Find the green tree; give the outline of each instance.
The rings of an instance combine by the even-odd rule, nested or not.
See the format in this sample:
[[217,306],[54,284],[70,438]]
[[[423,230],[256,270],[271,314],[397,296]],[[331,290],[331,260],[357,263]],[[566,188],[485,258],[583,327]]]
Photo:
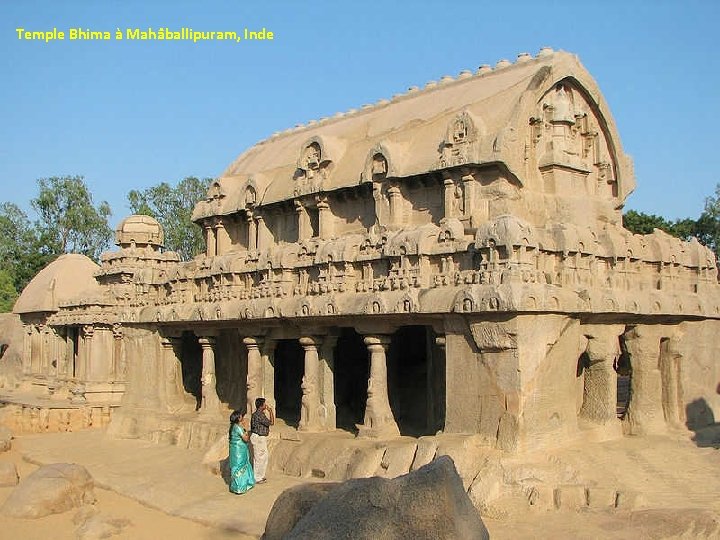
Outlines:
[[720,183],[715,186],[715,194],[706,198],[704,210],[696,223],[694,234],[700,242],[709,247],[716,253],[716,256],[720,255]]
[[195,177],[186,177],[174,187],[165,182],[143,190],[132,190],[128,195],[128,200],[131,211],[136,214],[148,215],[156,219],[164,229],[166,248],[178,253],[182,260],[188,260],[204,250],[204,243],[201,229],[191,221],[192,212],[196,203],[205,197],[212,178],[199,179]]
[[103,201],[98,206],[94,205],[92,195],[85,184],[82,176],[64,176],[37,180],[40,190],[38,196],[30,202],[40,217],[35,225],[38,235],[40,253],[59,255],[63,253],[81,253],[97,261],[100,255],[109,245],[112,234],[108,221],[111,211],[109,204]]
[[18,293],[13,283],[13,279],[8,271],[3,268],[0,272],[0,313],[3,313],[11,311],[15,301],[17,299]]
[[11,280],[16,291],[21,291],[38,271],[57,255],[50,253],[41,253],[40,242],[37,232],[30,222],[26,214],[16,205],[12,203],[6,202],[0,204],[0,272],[4,272]]
[[633,210],[630,210],[623,215],[623,224],[625,228],[636,234],[651,234],[655,228],[663,230],[674,235],[676,231],[673,223],[662,217],[654,214],[647,214]]

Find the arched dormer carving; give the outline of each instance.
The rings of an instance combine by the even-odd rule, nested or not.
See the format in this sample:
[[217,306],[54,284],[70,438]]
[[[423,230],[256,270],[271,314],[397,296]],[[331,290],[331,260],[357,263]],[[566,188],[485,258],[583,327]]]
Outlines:
[[371,148],[367,155],[361,177],[361,182],[382,182],[387,178],[396,176],[394,157],[395,152],[391,152],[391,149],[385,144],[377,144]]
[[439,168],[444,168],[461,165],[472,162],[474,160],[477,141],[478,139],[478,124],[468,111],[463,111],[454,118],[447,127],[445,137],[440,146]]
[[221,184],[218,180],[214,180],[210,185],[208,189],[206,200],[209,202],[218,202],[226,196],[225,192]]
[[551,174],[562,176],[564,171],[568,170],[586,177],[588,194],[596,194],[614,197],[619,196],[618,179],[618,166],[615,146],[611,138],[604,118],[598,110],[598,106],[578,81],[571,77],[566,77],[550,86],[536,104],[536,113],[530,119],[530,143],[528,147],[530,154],[534,155],[538,169],[546,176]]
[[325,178],[329,172],[329,168],[332,163],[328,150],[320,137],[312,137],[302,145],[295,175],[295,180],[321,180]]

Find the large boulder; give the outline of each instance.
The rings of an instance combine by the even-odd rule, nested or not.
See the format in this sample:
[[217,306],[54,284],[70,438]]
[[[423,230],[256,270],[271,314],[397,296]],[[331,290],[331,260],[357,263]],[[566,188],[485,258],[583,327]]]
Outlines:
[[29,518],[38,518],[57,513],[61,513],[80,506],[94,503],[93,480],[87,470],[80,465],[74,464],[61,463],[42,466],[22,481],[11,493],[2,508],[4,514],[12,517]]
[[266,524],[263,540],[282,540],[295,526],[300,519],[319,501],[330,491],[341,485],[335,481],[330,483],[316,483],[302,484],[285,490],[275,502]]
[[0,425],[0,452],[10,451],[11,448],[13,435],[10,429],[4,426]]
[[18,485],[19,477],[18,472],[15,464],[10,462],[0,463],[0,487],[10,487]]
[[[463,484],[450,457],[441,456],[418,470],[395,479],[373,478],[351,479],[329,490],[302,516],[302,505],[311,498],[309,490],[287,497],[283,494],[274,504],[267,522],[265,540],[273,540],[277,538],[327,540],[338,538],[397,540],[409,538],[420,539],[488,539],[489,535],[477,511],[463,488]],[[292,523],[294,515],[301,515],[296,523]],[[297,501],[297,506],[291,507],[292,498]],[[275,514],[285,514],[285,518]]]

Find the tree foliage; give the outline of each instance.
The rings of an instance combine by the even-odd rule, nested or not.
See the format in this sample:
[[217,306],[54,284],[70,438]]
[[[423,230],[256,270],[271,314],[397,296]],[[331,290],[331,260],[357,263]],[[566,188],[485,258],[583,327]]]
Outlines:
[[192,210],[197,202],[205,197],[212,178],[199,179],[195,177],[186,177],[174,187],[165,182],[143,190],[133,190],[128,193],[128,200],[132,213],[147,215],[156,219],[164,229],[166,248],[178,253],[182,260],[188,260],[204,250],[204,243],[201,228],[191,221]]
[[101,252],[107,248],[112,234],[108,221],[111,212],[108,204],[104,202],[96,207],[92,201],[92,197],[81,176],[68,177],[56,177],[38,180],[39,195],[30,202],[40,218],[31,223],[26,213],[15,204],[7,202],[0,204],[0,312],[9,311],[18,295],[41,269],[61,254],[70,252],[81,253],[97,260]]
[[36,229],[30,222],[26,214],[16,204],[6,202],[0,204],[0,272],[9,279],[15,291],[19,293],[38,271],[57,256],[42,248]]
[[106,250],[112,237],[112,231],[108,223],[111,212],[109,204],[103,201],[96,207],[93,202],[92,196],[81,176],[65,176],[37,180],[40,190],[37,197],[31,201],[32,206],[38,214],[40,219],[35,225],[39,236],[41,248],[52,254],[72,253],[81,253],[97,261],[101,253]]

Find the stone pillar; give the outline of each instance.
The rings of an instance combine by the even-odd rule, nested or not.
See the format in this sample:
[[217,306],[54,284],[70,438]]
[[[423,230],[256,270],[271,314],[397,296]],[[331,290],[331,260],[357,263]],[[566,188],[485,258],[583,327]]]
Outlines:
[[30,374],[34,376],[39,374],[41,362],[41,343],[42,337],[40,329],[37,325],[32,325],[31,329],[30,344]]
[[66,347],[65,351],[66,359],[64,375],[65,379],[72,380],[75,375],[75,364],[77,355],[76,346],[76,338],[78,330],[77,327],[68,327],[66,338]]
[[56,379],[63,363],[64,356],[62,348],[64,342],[55,328],[51,328],[50,334],[49,336],[51,345],[50,350],[51,352],[48,364],[48,376],[53,379]]
[[162,354],[160,359],[161,371],[159,380],[162,384],[161,395],[161,404],[169,413],[177,413],[183,411],[191,411],[195,409],[195,399],[185,393],[182,380],[181,366],[176,352],[179,348],[181,343],[181,337],[161,337]]
[[455,187],[455,183],[451,177],[447,177],[443,179],[444,193],[444,217],[447,218],[456,217],[454,211]]
[[304,206],[301,202],[296,200],[295,203],[295,208],[297,215],[298,239],[299,242],[312,237],[312,228],[309,216]]
[[255,409],[254,405],[255,399],[262,396],[262,359],[260,349],[262,343],[262,339],[251,337],[247,337],[242,340],[247,349],[247,384],[246,399],[247,405],[246,414],[251,414]]
[[23,376],[27,377],[31,375],[32,371],[32,365],[31,361],[32,355],[32,345],[33,325],[24,325],[23,342],[22,369]]
[[209,224],[204,227],[205,232],[206,244],[206,253],[208,257],[214,257],[216,254],[216,242],[215,231]]
[[617,391],[617,375],[614,369],[615,362],[620,355],[619,336],[624,328],[617,325],[594,325],[590,327],[583,327],[582,331],[588,339],[586,351],[589,362],[585,368],[584,381],[583,400],[580,412],[580,416],[598,424],[607,424],[616,421]]
[[332,213],[330,211],[330,207],[326,199],[322,199],[317,204],[319,224],[319,237],[323,239],[329,239],[334,236],[333,217]]
[[400,188],[396,183],[391,183],[387,190],[389,201],[389,216],[390,226],[398,226],[402,225],[402,215],[401,200],[402,196]]
[[665,420],[671,426],[682,429],[685,425],[686,419],[684,404],[684,395],[682,383],[682,363],[683,355],[680,346],[680,340],[676,337],[661,339],[659,368],[661,373],[662,389],[662,404]]
[[393,416],[388,397],[386,353],[386,349],[390,342],[389,336],[367,336],[363,339],[369,351],[370,361],[370,377],[368,383],[368,395],[363,426],[360,426],[359,435],[369,437],[392,437],[399,436],[399,430]]
[[275,341],[266,338],[263,343],[261,350],[262,378],[262,388],[261,395],[266,398],[266,402],[275,410],[276,410],[274,387],[274,363]]
[[330,335],[324,337],[322,345],[320,349],[320,365],[321,411],[323,416],[322,421],[325,429],[331,431],[336,429],[336,410],[334,390],[334,351],[338,337]]
[[216,255],[220,255],[227,252],[231,243],[231,240],[228,232],[225,227],[225,225],[222,221],[218,221],[215,227],[216,247]]
[[267,226],[262,215],[256,215],[254,219],[257,225],[257,242],[256,249],[261,250],[267,249],[271,246],[272,242],[272,235]]
[[52,330],[47,324],[42,326],[40,337],[40,364],[39,375],[45,379],[49,374],[49,368],[54,349],[52,339]]
[[83,325],[81,328],[81,333],[79,347],[78,361],[79,365],[76,374],[76,378],[85,381],[89,373],[90,362],[92,351],[92,341],[94,333],[94,325]]
[[660,340],[661,336],[656,328],[640,325],[625,333],[625,344],[630,357],[632,370],[631,385],[631,398],[625,419],[628,425],[630,434],[641,435],[665,432],[665,426],[662,405],[662,390],[661,373],[658,368],[660,353]]
[[[258,249],[258,241],[257,224],[252,212],[248,210],[247,215],[247,229],[248,233],[247,246],[248,251],[254,251]],[[261,220],[263,218],[258,218]]]
[[215,361],[215,354],[214,349],[216,341],[216,337],[208,335],[199,337],[198,341],[202,349],[202,356],[201,399],[200,414],[212,416],[221,411],[221,403],[218,396],[216,386]]
[[317,337],[301,337],[299,341],[304,351],[304,375],[302,379],[302,386],[301,415],[298,429],[304,431],[317,431],[322,427],[320,411],[320,393],[319,382],[320,366],[317,348],[321,341]]
[[110,378],[114,381],[125,381],[125,374],[122,343],[123,335],[122,327],[119,323],[112,326],[113,340],[112,362],[110,369]]

